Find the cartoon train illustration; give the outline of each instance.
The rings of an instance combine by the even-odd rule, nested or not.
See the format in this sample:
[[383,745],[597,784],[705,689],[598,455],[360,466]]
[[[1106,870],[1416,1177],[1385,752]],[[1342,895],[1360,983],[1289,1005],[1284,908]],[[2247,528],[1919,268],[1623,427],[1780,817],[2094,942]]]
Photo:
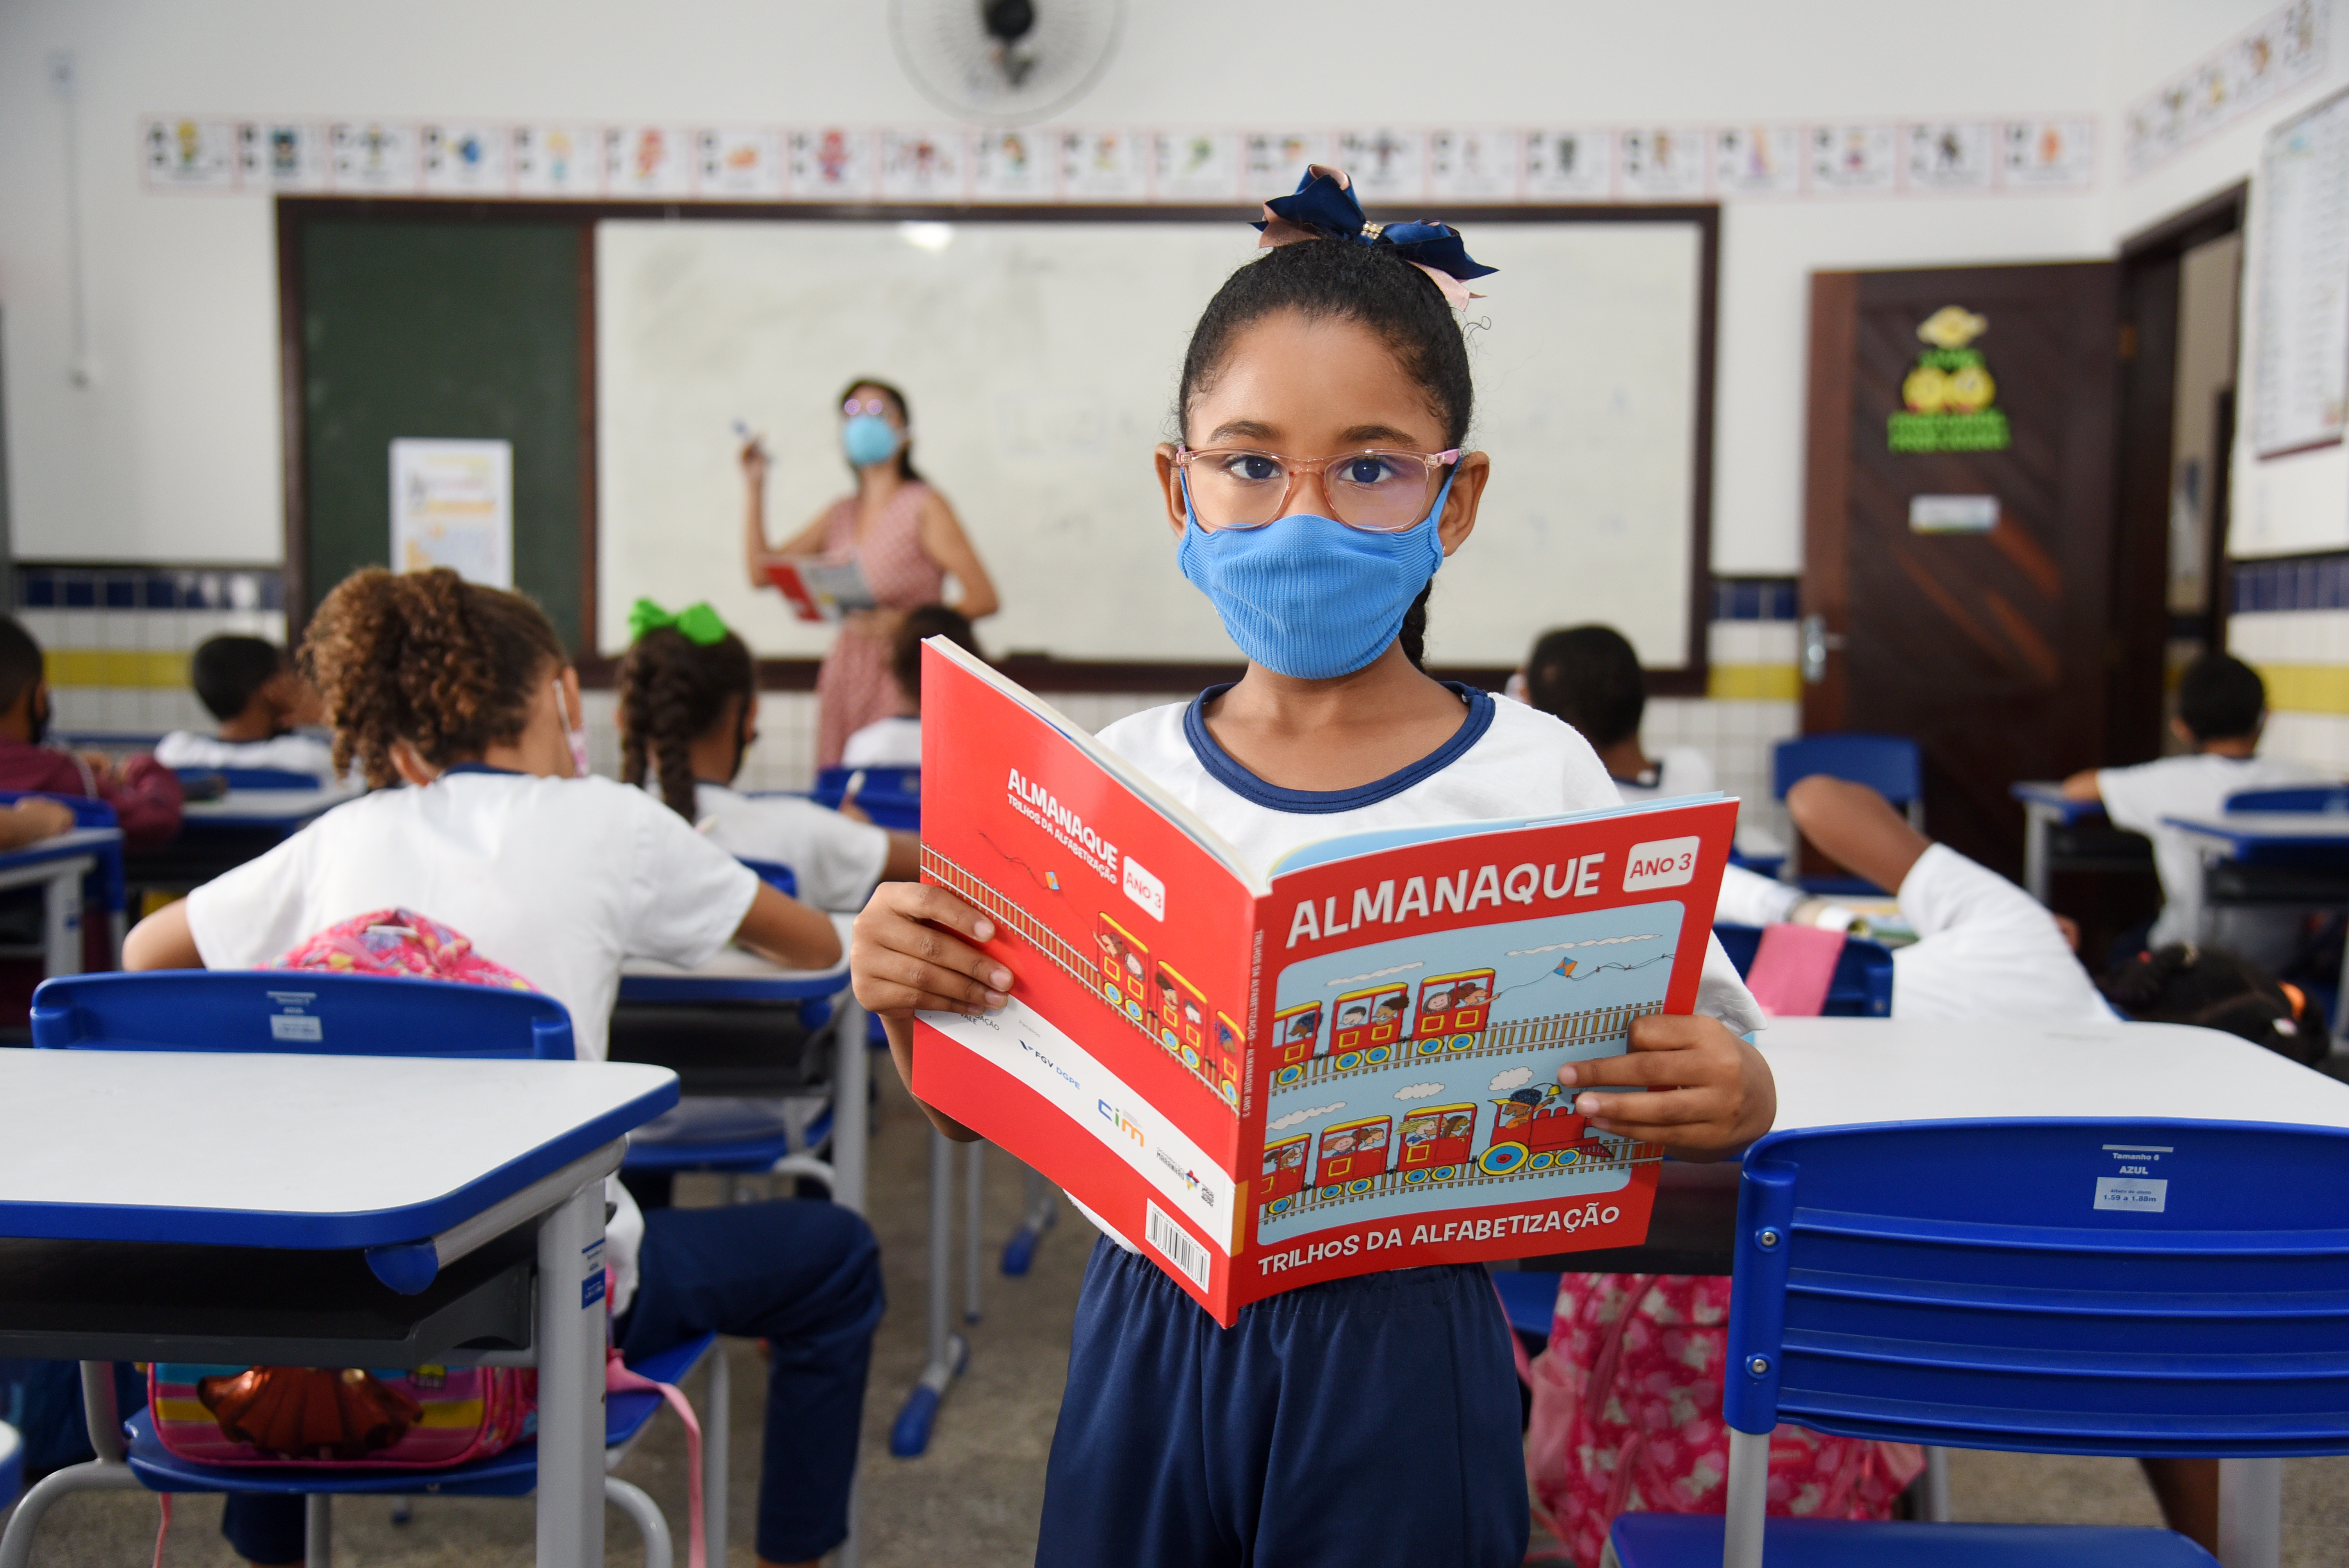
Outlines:
[[1476,1150],[1481,1107],[1473,1101],[1423,1107],[1402,1113],[1399,1130],[1394,1116],[1361,1117],[1266,1144],[1257,1202],[1263,1214],[1274,1218],[1315,1202],[1350,1199],[1468,1179],[1528,1175],[1634,1158],[1640,1146],[1610,1142],[1588,1129],[1586,1119],[1570,1111],[1570,1098],[1553,1086],[1520,1089],[1496,1101],[1483,1151]]
[[1315,1055],[1321,1030],[1323,1006],[1319,1000],[1278,1011],[1274,1017],[1274,1042],[1275,1068],[1301,1063]]
[[1153,963],[1146,944],[1105,913],[1099,915],[1095,939],[1100,954],[1099,987],[1104,1000],[1154,1039],[1229,1102],[1236,1105],[1245,1060],[1245,1030],[1227,1014],[1213,1009],[1204,992],[1163,959]]
[[1506,1099],[1498,1101],[1493,1140],[1477,1163],[1488,1174],[1506,1174],[1522,1167],[1540,1171],[1617,1157],[1615,1147],[1587,1129],[1587,1118],[1571,1111],[1572,1098],[1555,1084],[1516,1090]]

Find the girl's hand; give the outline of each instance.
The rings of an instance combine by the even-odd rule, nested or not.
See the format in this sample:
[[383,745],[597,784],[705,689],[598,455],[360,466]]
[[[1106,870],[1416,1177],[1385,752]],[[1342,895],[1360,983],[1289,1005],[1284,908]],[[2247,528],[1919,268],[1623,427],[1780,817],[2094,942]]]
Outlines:
[[1732,1157],[1770,1130],[1775,1112],[1775,1082],[1762,1056],[1714,1017],[1701,1016],[1649,1016],[1630,1025],[1627,1054],[1565,1065],[1557,1072],[1560,1084],[1579,1088],[1644,1085],[1647,1092],[1630,1094],[1581,1093],[1575,1107],[1600,1131],[1661,1143],[1675,1159],[1700,1161]]
[[996,934],[995,922],[942,887],[914,882],[882,882],[853,925],[849,962],[854,995],[862,1007],[885,1018],[908,1022],[916,1008],[975,1016],[1005,1006],[1014,976],[1000,962],[969,944],[989,941]]
[[759,438],[753,436],[744,443],[739,455],[739,461],[746,480],[754,492],[762,491],[770,470],[771,461]]

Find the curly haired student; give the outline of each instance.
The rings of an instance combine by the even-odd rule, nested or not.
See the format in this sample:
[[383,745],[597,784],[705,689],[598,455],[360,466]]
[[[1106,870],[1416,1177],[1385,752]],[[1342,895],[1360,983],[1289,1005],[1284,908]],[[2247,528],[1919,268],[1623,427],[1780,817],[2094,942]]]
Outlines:
[[[432,916],[567,1008],[579,1057],[602,1060],[623,958],[642,955],[692,966],[734,940],[795,967],[836,964],[840,940],[830,918],[782,896],[646,791],[585,773],[576,674],[544,614],[522,595],[466,583],[446,569],[399,576],[371,568],[345,580],[322,603],[302,652],[334,729],[334,767],[387,788],[333,810],[297,835],[140,923],[124,946],[129,968],[260,967],[315,934],[367,912],[398,906]],[[710,1331],[767,1339],[771,1349],[757,1548],[762,1563],[809,1563],[843,1540],[873,1327],[883,1307],[876,1246],[862,1218],[833,1204],[789,1202],[640,1213],[617,1180],[607,1183],[616,1342],[633,1357]],[[222,1531],[248,1561],[298,1562],[304,1542],[299,1498],[233,1494]]]

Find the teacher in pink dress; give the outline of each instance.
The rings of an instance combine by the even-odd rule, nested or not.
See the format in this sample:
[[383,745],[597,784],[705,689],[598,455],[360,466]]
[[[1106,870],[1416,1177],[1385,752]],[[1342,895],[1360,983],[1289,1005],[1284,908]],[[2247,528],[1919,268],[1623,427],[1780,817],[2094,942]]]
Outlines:
[[868,724],[905,712],[904,699],[890,672],[895,639],[907,610],[941,602],[945,576],[953,575],[960,592],[954,606],[973,622],[999,609],[997,592],[949,504],[913,468],[907,400],[896,387],[870,378],[854,382],[842,397],[840,433],[843,451],[855,476],[856,490],[832,502],[803,529],[771,550],[767,542],[764,492],[770,460],[755,437],[743,447],[740,459],[746,481],[745,546],[749,576],[754,587],[771,586],[766,568],[773,561],[816,556],[832,562],[856,561],[880,608],[847,614],[818,676],[817,768],[837,767],[847,738]]

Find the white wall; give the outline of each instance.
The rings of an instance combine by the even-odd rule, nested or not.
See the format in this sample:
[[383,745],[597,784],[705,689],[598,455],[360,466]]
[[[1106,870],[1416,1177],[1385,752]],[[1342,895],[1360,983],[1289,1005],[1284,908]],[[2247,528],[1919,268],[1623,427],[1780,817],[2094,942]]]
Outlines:
[[[561,5],[419,0],[388,10],[260,0],[198,6],[151,0],[14,0],[0,10],[0,311],[5,311],[7,432],[16,550],[33,558],[268,562],[281,552],[273,229],[264,198],[142,194],[134,160],[133,121],[142,111],[936,124],[890,53],[883,0],[701,0],[654,8],[589,0]],[[1628,6],[1610,0],[1485,0],[1471,3],[1133,0],[1119,57],[1071,123],[1266,126],[1268,112],[1294,125],[1692,122],[2101,114],[2100,185],[2086,195],[1731,205],[1724,221],[1713,564],[1726,573],[1799,569],[1806,276],[1814,268],[2068,259],[2111,253],[2115,236],[2249,169],[2257,131],[2242,127],[2148,181],[2118,178],[2117,106],[2267,8],[2208,0],[1982,0],[1962,9],[1847,0],[1760,5],[1728,0]],[[85,214],[98,385],[69,386],[62,106],[42,79],[46,55],[72,48],[82,77],[76,185]]]

